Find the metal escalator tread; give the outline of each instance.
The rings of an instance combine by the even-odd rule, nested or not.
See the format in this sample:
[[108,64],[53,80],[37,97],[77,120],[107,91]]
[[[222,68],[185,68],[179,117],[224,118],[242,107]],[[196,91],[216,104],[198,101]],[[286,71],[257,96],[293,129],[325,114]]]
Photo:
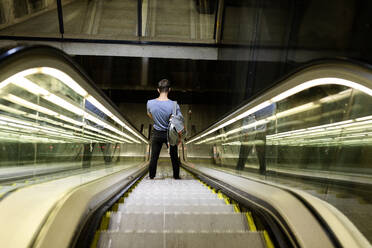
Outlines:
[[197,233],[185,232],[173,232],[167,233],[159,232],[155,233],[145,232],[127,233],[106,231],[101,233],[101,238],[99,243],[99,247],[104,248],[111,248],[115,247],[126,248],[145,248],[143,247],[160,248],[168,247],[175,248],[203,248],[207,247],[220,248],[232,247],[236,248],[259,247],[266,247],[259,232],[235,232],[230,233],[224,232]]
[[168,247],[182,248],[193,247],[206,247],[211,246],[215,248],[228,246],[233,247],[266,247],[262,232],[251,231],[245,213],[235,212],[234,205],[227,205],[225,199],[221,199],[218,194],[214,193],[199,182],[187,176],[183,170],[181,176],[183,180],[168,179],[166,175],[171,175],[169,167],[158,167],[158,176],[163,180],[154,180],[144,179],[130,191],[117,207],[118,212],[111,212],[107,230],[100,232],[98,247],[114,248],[119,247],[159,247],[163,248]]
[[222,213],[233,213],[234,209],[232,205],[203,205],[157,205],[125,205],[119,205],[119,212],[126,213],[146,213],[150,212],[157,213],[213,213],[217,212]]
[[[178,205],[225,205],[225,203],[223,199],[177,199],[172,202],[173,204]],[[145,198],[143,199],[138,199],[134,200],[128,198],[124,204],[129,205],[135,205],[133,204],[140,205],[152,205],[150,204],[157,205],[163,205],[168,204],[170,203],[166,201],[168,200],[161,199]]]
[[124,232],[137,230],[154,231],[170,231],[174,230],[185,231],[194,231],[198,232],[203,231],[222,231],[226,230],[230,232],[233,231],[247,231],[249,230],[244,214],[238,213],[204,213],[200,214],[192,213],[187,214],[183,213],[128,213],[122,213],[112,213],[110,220],[110,229]]

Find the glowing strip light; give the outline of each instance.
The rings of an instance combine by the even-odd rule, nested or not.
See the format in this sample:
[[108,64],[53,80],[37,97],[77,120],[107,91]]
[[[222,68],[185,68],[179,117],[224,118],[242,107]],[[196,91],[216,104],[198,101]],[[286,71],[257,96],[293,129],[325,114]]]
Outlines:
[[77,83],[76,84],[75,80],[65,73],[57,69],[52,68],[48,67],[43,67],[39,68],[40,72],[38,73],[46,74],[55,78],[56,78],[62,82],[81,96],[86,97],[88,93]]
[[321,146],[325,146],[346,145],[358,145],[367,144],[372,145],[372,138],[364,139],[357,139],[353,139],[339,140],[333,141],[325,139],[320,139],[307,141],[301,140],[297,142],[295,141],[290,141],[284,142],[286,141],[276,142],[268,141],[267,144],[270,145],[277,145],[298,146],[315,146],[313,145]]
[[0,104],[0,110],[14,114],[21,115],[26,115],[29,113],[22,111],[21,111],[17,109],[12,108],[4,105]]
[[5,87],[9,84],[13,82],[15,80],[19,78],[27,76],[31,74],[34,74],[39,72],[41,71],[37,68],[32,68],[34,69],[29,69],[19,72],[8,78],[0,83],[0,89],[4,88]]
[[[282,100],[297,93],[312,87],[323,85],[327,85],[331,84],[342,85],[351,88],[356,89],[369,95],[372,96],[372,90],[360,84],[347,80],[339,78],[320,78],[305,82],[286,91],[272,98],[268,101],[266,101],[246,111],[238,116],[231,119],[215,127],[203,134],[192,139],[185,144],[188,144],[194,142],[210,134],[243,118],[270,105],[271,104]],[[342,93],[347,94],[347,90]]]
[[[38,68],[28,69],[21,72],[17,73],[0,83],[0,89],[6,86],[10,83],[13,83],[23,88],[28,84],[28,90],[36,94],[39,94],[45,96],[44,98],[48,100],[56,103],[63,107],[64,106],[69,110],[79,115],[83,114],[81,109],[71,104],[59,97],[50,93],[48,94],[46,90],[33,83],[24,77],[34,74],[39,73],[48,75],[58,79],[60,81],[80,95],[84,97],[90,101],[99,109],[115,121],[125,129],[133,134],[147,144],[149,142],[145,139],[133,129],[124,123],[118,118],[114,115],[101,104],[93,97],[89,95],[85,90],[68,75],[60,70],[49,67],[40,67]],[[120,131],[115,128],[116,131],[112,130],[113,128],[110,124],[107,128],[127,138],[132,140],[137,143],[141,143],[124,133]]]
[[356,121],[363,121],[372,119],[372,115],[368,116],[362,117],[361,118],[357,118]]
[[[22,132],[25,129],[30,130],[43,132],[55,134],[53,135],[57,136],[62,135],[66,136],[67,135],[71,137],[77,138],[82,137],[85,141],[84,137],[79,135],[79,137],[72,135],[64,130],[49,127],[41,126],[31,122],[23,121],[13,118],[5,116],[0,116],[1,121],[2,120],[6,122],[2,122],[3,125],[7,125],[13,127],[17,127],[21,129],[7,129],[10,130]],[[103,140],[107,139],[108,138],[104,137],[105,139],[103,139]],[[112,139],[108,139],[109,141],[110,140]]]
[[85,113],[85,111],[78,107],[59,97],[54,94],[53,94],[41,87],[27,79],[23,77],[24,78],[18,78],[12,83],[36,95],[40,95],[45,99],[69,111],[81,116]]
[[86,113],[84,117],[89,120],[90,120],[98,124],[99,125],[103,126],[103,127],[112,131],[133,141],[136,143],[140,143],[139,141],[135,139],[121,131],[120,131],[112,126],[101,120],[88,113]]
[[[21,106],[35,110],[45,114],[51,115],[55,117],[69,122],[75,124],[82,126],[84,125],[84,123],[76,121],[71,118],[64,116],[60,115],[57,113],[48,109],[32,103],[25,100],[16,96],[9,94],[3,98],[14,103],[21,105]],[[123,136],[131,139],[138,143],[140,143],[139,142],[126,134],[116,129],[102,121],[90,114],[86,113],[85,116],[88,119],[113,131],[115,130],[119,135],[124,134]],[[101,130],[94,128],[93,130],[100,133],[113,137],[118,138]],[[129,140],[121,139],[123,141],[127,141]],[[86,128],[90,128],[87,124]],[[127,143],[131,143],[133,142],[129,142]]]
[[84,123],[76,121],[71,118],[61,115],[60,115],[57,113],[48,109],[32,103],[16,96],[9,94],[3,98],[9,101],[24,107],[49,115],[74,124],[77,125],[82,126],[85,124]]
[[208,135],[216,131],[217,130],[227,126],[253,113],[270,105],[271,103],[270,101],[266,101],[252,108],[232,119],[227,121],[205,133],[198,137],[196,137],[193,139],[185,143],[188,144]]
[[102,140],[106,142],[107,141],[115,142],[117,143],[121,143],[122,141],[117,140],[108,138],[101,135],[96,134],[89,131],[86,131],[85,129],[84,134],[88,134],[92,137],[96,138],[97,140],[97,136],[99,139],[100,137],[102,142]]
[[[148,142],[130,128],[118,118],[114,115],[108,110],[92,96],[90,94],[86,99],[90,102],[109,117],[116,122],[135,135],[144,141]],[[124,136],[138,143],[136,140],[129,136],[125,134],[127,136]],[[118,134],[122,135],[121,133]],[[116,132],[118,131],[113,131]]]
[[350,95],[352,92],[352,90],[350,89],[349,89],[342,91],[337,94],[328,96],[323,98],[318,101],[321,103],[326,103],[338,101],[348,97],[350,97]]
[[269,122],[267,119],[264,119],[257,121],[243,126],[232,130],[220,135],[209,138],[199,142],[196,144],[200,144],[208,142],[214,140],[216,140],[222,137],[226,137],[233,134],[237,133],[250,128],[253,128],[258,126],[263,125]]
[[347,80],[339,78],[318,78],[320,79],[316,79],[308,81],[292,88],[286,91],[271,99],[274,102],[278,102],[286,98],[304,90],[315,86],[326,85],[334,84],[356,89],[369,95],[372,96],[372,90],[360,84]]
[[[86,125],[86,124],[80,121],[77,121],[69,117],[63,115],[59,115],[58,118],[59,119],[70,123],[78,126],[82,126]],[[66,124],[61,124],[64,125]]]
[[0,136],[2,140],[3,139],[17,141],[23,143],[29,142],[29,141],[33,142],[56,143],[67,143],[65,142],[60,140],[56,140],[48,138],[38,137],[21,134],[15,134],[11,133],[13,134],[5,134],[8,136]]
[[[229,135],[230,133],[234,133],[250,128],[257,126],[263,125],[273,120],[281,118],[302,112],[310,110],[317,108],[321,106],[320,104],[316,104],[312,102],[284,111],[283,111],[267,118],[263,120],[260,120],[250,124],[244,126],[233,130],[228,132],[227,132],[225,136]],[[332,96],[325,97],[315,102],[330,102],[334,101],[339,100],[346,97],[346,94],[350,94],[351,90],[350,89],[341,92],[336,95],[338,97]],[[352,122],[352,120],[348,120],[337,124],[329,124],[321,126],[321,127],[325,127],[329,126],[338,125],[342,123],[347,123]],[[211,140],[215,140],[210,138],[210,139],[197,143],[198,144],[205,143]],[[310,129],[317,129],[320,127],[313,127],[311,128],[307,128]]]
[[[337,135],[335,134],[342,135],[346,135],[340,137],[355,137],[360,135],[360,133],[351,133],[349,132],[362,129],[372,129],[372,120],[357,122],[354,120],[353,120],[344,121],[334,124],[342,124],[335,126],[333,125],[326,128],[318,128],[325,126],[312,127],[309,131],[309,129],[302,130],[298,130],[294,132],[286,132],[267,136],[267,140],[273,140],[273,141],[277,140],[281,141],[279,143],[285,142],[292,139],[294,143],[299,143],[298,139],[302,137],[307,137],[311,138],[313,136],[324,136]],[[354,126],[359,125],[357,130]],[[285,138],[289,136],[291,138]],[[353,126],[354,128],[349,128]],[[334,138],[339,138],[338,136]]]
[[[21,127],[26,128],[32,130],[40,130],[40,129],[45,130],[49,130],[54,132],[65,133],[66,133],[65,130],[61,130],[54,128],[53,128],[37,125],[34,123],[26,121],[24,121],[9,117],[5,116],[0,116],[0,120],[5,120],[6,124],[16,126],[13,124],[9,124],[9,122],[19,123],[20,124],[24,126],[19,126],[19,125],[16,127]],[[101,132],[106,135],[109,136],[113,137],[115,139],[111,139],[104,136],[92,133],[90,133],[94,135],[99,137],[104,139],[102,140],[108,140],[118,142],[126,142],[131,143],[133,142],[123,139],[119,138],[106,132],[100,130],[93,127],[91,127],[92,130],[98,132],[102,131]],[[84,130],[75,128],[76,129],[81,132]],[[38,129],[33,128],[30,128],[30,126],[38,128]],[[87,131],[83,131],[87,133],[89,132]]]
[[[319,105],[321,104],[314,104],[312,101],[311,103],[305,104],[276,114],[265,119],[260,120],[243,126],[230,131],[229,131],[223,135],[222,136],[227,137],[228,135],[236,133],[244,130],[262,125],[264,125],[273,120],[277,118],[281,118],[298,113],[313,109],[321,106]],[[214,137],[206,139],[196,144],[200,144],[208,142],[212,140],[215,140],[221,137],[221,135],[219,135]]]
[[[90,95],[78,84],[69,76],[63,72],[59,70],[53,68],[47,67],[42,67],[41,69],[41,73],[47,74],[58,79],[64,83],[80,95],[84,97],[94,105],[101,111],[129,131],[138,137],[148,145],[148,141],[138,134],[131,128],[129,127],[125,124],[108,110],[92,96]],[[138,143],[138,141],[134,140],[134,142]]]
[[303,112],[308,110],[313,109],[317,107],[320,107],[320,104],[314,104],[313,102],[309,102],[311,103],[306,104],[296,107],[293,108],[276,114],[277,119],[278,118],[281,118],[298,113]]
[[[130,141],[113,135],[111,134],[98,129],[90,126],[85,126],[85,129],[89,129],[93,131],[98,132],[105,135],[115,139],[118,143],[125,142],[130,143],[134,143]],[[84,130],[84,132],[86,132],[92,135],[94,135],[100,137],[106,138],[107,137],[97,134]]]
[[[48,133],[51,134],[52,137],[55,136],[68,138],[68,140],[81,142],[82,141],[90,142],[93,140],[82,136],[76,136],[69,134],[59,133],[53,132],[55,131],[42,130],[42,132],[48,134]],[[99,142],[98,140],[94,140],[92,141]]]
[[26,125],[31,126],[36,124],[30,122],[19,120],[18,119],[6,116],[2,116],[1,114],[0,119],[1,120],[6,122],[6,123],[10,122],[17,123],[22,125]]
[[317,126],[311,127],[306,129],[312,130],[311,129],[325,128],[329,129],[330,127],[337,126],[353,122],[353,120],[345,120],[347,121],[343,121],[334,123],[328,124]]
[[36,111],[44,113],[48,115],[55,116],[59,115],[58,114],[58,113],[48,109],[40,106],[36,104],[32,103],[21,98],[11,94],[7,94],[9,95],[3,96],[3,99],[7,100],[14,103],[30,109],[36,110]]

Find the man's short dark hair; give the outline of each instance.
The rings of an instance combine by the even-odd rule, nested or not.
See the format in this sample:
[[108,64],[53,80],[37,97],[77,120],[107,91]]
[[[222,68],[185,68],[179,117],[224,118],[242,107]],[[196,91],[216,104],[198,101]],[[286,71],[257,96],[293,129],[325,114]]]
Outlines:
[[169,92],[169,89],[171,85],[169,80],[167,79],[161,79],[163,80],[159,81],[158,86],[159,91],[162,92]]

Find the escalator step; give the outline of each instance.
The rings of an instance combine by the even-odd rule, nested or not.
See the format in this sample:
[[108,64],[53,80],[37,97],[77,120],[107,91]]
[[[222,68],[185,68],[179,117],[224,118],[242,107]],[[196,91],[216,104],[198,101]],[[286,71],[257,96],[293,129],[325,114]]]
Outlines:
[[227,231],[231,232],[236,231],[249,231],[249,228],[247,224],[245,215],[240,213],[227,213],[205,214],[189,214],[185,213],[177,214],[159,213],[155,214],[151,213],[138,214],[117,212],[112,214],[110,220],[109,230],[120,231],[132,231],[136,230],[149,231],[165,231],[163,230],[191,231],[198,232],[202,231],[206,232],[215,231]]
[[190,194],[184,193],[186,194],[180,194],[176,192],[167,194],[158,194],[146,193],[140,193],[134,192],[130,194],[130,198],[133,198],[134,200],[147,199],[163,199],[171,201],[173,200],[180,199],[218,199],[218,198],[217,194],[207,193],[194,193]]
[[183,212],[188,213],[233,213],[234,211],[233,205],[131,205],[125,206],[121,203],[118,210],[119,212],[128,213],[145,213],[149,212],[158,213],[179,213]]
[[172,204],[177,205],[226,205],[225,201],[222,199],[175,199],[171,200],[150,198],[143,198],[137,199],[129,197],[124,200],[124,205],[168,205]]
[[154,196],[155,197],[165,195],[191,195],[189,196],[200,194],[210,194],[213,193],[209,190],[194,190],[190,191],[182,190],[167,190],[169,191],[164,190],[160,191],[150,190],[142,191],[144,190],[138,190],[136,189],[129,195],[134,196],[141,195],[153,197]]
[[254,247],[255,248],[266,247],[261,233],[257,232],[243,232],[199,233],[176,232],[164,233],[127,233],[113,232],[107,231],[109,232],[102,232],[98,246],[101,248],[128,248],[126,247],[135,248],[143,248],[147,247],[158,248],[162,248],[166,247],[173,248],[202,248],[206,247],[221,248],[231,247],[240,248]]

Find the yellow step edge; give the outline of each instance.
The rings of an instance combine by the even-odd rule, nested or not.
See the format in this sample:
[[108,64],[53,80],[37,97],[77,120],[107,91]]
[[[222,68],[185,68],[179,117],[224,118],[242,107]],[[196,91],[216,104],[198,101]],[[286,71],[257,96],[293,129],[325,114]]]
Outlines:
[[111,212],[106,212],[106,213],[102,218],[101,224],[99,230],[107,230],[109,225]]
[[269,248],[275,248],[274,244],[273,244],[267,231],[265,229],[263,232],[264,240],[265,238],[266,247]]
[[223,194],[220,192],[219,191],[217,195],[219,199],[223,199]]
[[255,232],[257,231],[257,229],[254,222],[251,212],[246,212],[245,214],[248,222],[249,228],[250,226],[250,231]]
[[115,203],[112,208],[112,211],[117,212],[118,211],[119,203]]
[[234,211],[238,213],[240,213],[241,212],[239,206],[236,204],[232,205],[234,206]]
[[96,248],[99,240],[100,234],[101,231],[96,231],[92,242],[90,248]]

